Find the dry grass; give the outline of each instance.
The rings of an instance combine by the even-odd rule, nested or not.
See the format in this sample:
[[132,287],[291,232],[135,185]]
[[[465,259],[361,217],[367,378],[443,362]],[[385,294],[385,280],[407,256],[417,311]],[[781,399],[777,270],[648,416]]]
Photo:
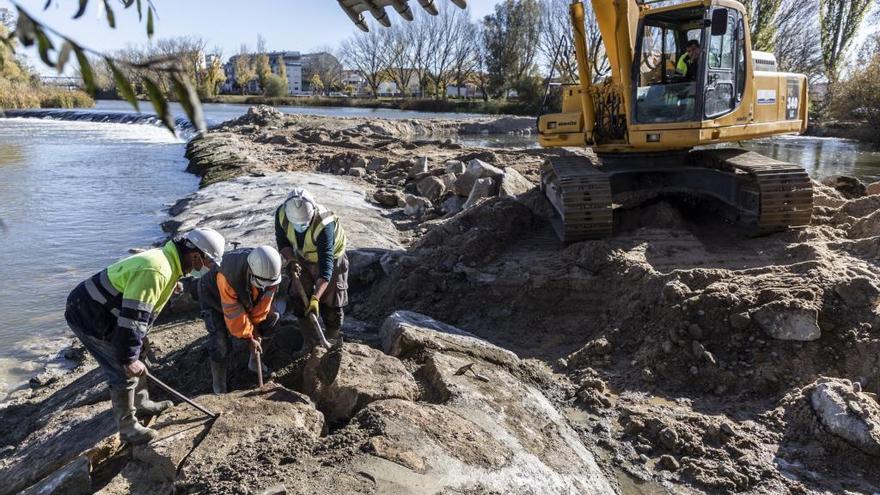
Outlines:
[[0,108],[5,109],[40,108],[82,108],[94,106],[94,100],[83,91],[70,91],[59,88],[36,86],[26,82],[16,82],[0,79]]

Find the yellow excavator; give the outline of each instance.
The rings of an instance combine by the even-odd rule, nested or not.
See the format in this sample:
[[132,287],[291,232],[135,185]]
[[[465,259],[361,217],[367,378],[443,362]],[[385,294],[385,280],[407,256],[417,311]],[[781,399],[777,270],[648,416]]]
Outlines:
[[[812,209],[812,183],[802,167],[738,148],[706,146],[778,135],[803,133],[807,126],[808,89],[805,75],[777,72],[774,55],[751,50],[748,14],[742,4],[734,0],[693,0],[657,7],[658,2],[629,0],[591,0],[611,70],[611,78],[594,85],[587,53],[583,1],[572,0],[570,11],[580,83],[563,86],[562,112],[538,117],[538,140],[543,147],[592,147],[594,157],[574,153],[551,158],[542,171],[542,189],[558,215],[553,222],[562,241],[569,242],[611,236],[615,208],[632,206],[662,195],[680,195],[712,199],[729,218],[745,224],[752,233],[762,234],[810,224]],[[363,14],[392,4],[400,13],[404,0],[337,0],[363,30]],[[432,0],[418,0],[427,10],[437,12]]]

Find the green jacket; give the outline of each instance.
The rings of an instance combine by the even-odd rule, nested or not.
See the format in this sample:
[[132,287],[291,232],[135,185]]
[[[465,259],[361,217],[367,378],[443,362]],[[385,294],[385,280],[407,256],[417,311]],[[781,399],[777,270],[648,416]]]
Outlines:
[[168,241],[162,248],[152,249],[129,257],[114,263],[85,282],[86,289],[93,300],[102,305],[117,318],[117,324],[110,338],[116,349],[118,362],[128,364],[138,359],[143,339],[159,314],[170,298],[178,281],[183,275],[178,251],[173,241]]

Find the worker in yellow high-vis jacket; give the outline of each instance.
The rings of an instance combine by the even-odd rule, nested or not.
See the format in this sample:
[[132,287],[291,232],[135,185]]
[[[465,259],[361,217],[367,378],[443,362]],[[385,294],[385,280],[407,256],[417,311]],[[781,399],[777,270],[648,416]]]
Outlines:
[[225,244],[224,238],[212,229],[198,228],[178,239],[170,240],[161,248],[152,249],[121,260],[82,282],[69,294],[65,314],[68,325],[84,346],[95,358],[109,383],[113,413],[122,441],[134,444],[145,443],[156,437],[157,432],[138,423],[137,415],[155,415],[171,405],[170,401],[158,403],[150,400],[144,375],[146,368],[140,358],[144,338],[175,289],[180,278],[191,272],[198,274],[203,273],[222,260]]
[[[275,213],[275,232],[278,249],[283,259],[291,266],[298,266],[300,270],[294,270],[292,276],[296,277],[288,291],[289,297],[288,306],[299,319],[299,327],[303,337],[303,350],[309,350],[319,343],[317,335],[309,321],[310,313],[324,320],[327,339],[338,339],[343,324],[344,308],[348,303],[348,279],[349,263],[346,254],[346,235],[339,219],[334,213],[319,205],[308,191],[297,187]],[[296,286],[297,279],[301,284],[309,299],[308,305],[303,305]]]

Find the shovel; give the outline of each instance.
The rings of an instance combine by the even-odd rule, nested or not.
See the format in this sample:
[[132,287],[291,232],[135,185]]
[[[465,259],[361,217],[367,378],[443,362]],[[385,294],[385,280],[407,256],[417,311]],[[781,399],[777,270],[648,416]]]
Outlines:
[[[331,349],[331,345],[327,340],[321,324],[316,315],[310,313],[310,321],[319,338],[320,344],[327,349]],[[309,305],[309,300],[304,288],[299,278],[295,273],[291,273],[291,278],[300,297],[305,308],[307,309]],[[336,345],[337,346],[341,346],[341,338]]]

